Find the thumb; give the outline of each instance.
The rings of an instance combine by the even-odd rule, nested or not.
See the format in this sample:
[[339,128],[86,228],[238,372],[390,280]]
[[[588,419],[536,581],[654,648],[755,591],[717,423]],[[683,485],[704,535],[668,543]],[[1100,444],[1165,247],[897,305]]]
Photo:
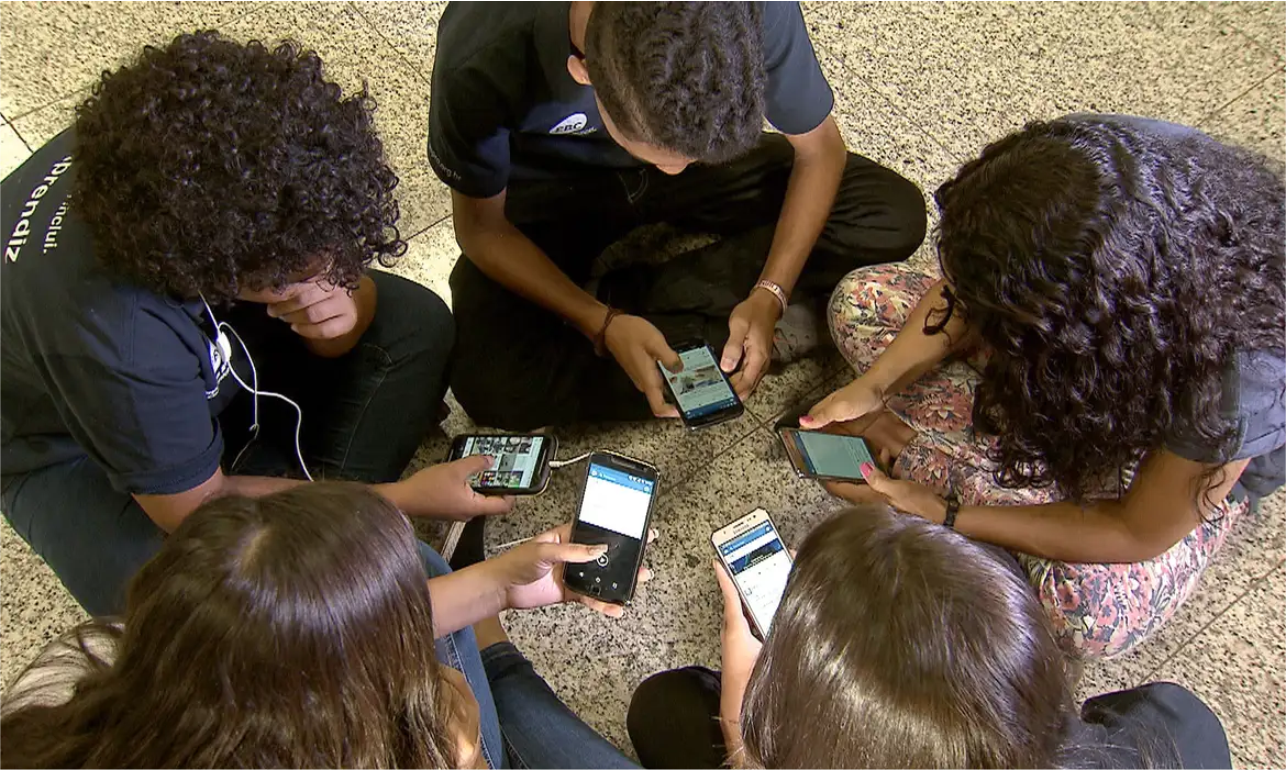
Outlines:
[[609,548],[605,544],[592,545],[569,543],[541,543],[538,552],[542,561],[552,564],[561,563],[582,563],[594,560],[606,553]]
[[814,430],[819,429],[831,423],[849,419],[847,406],[842,400],[837,398],[832,394],[814,406],[808,413],[800,418],[799,422],[801,427]]
[[725,373],[733,373],[739,364],[742,356],[744,344],[749,328],[749,323],[739,318],[733,318],[729,324],[730,334],[722,352],[720,367]]
[[662,339],[657,344],[653,345],[649,352],[652,356],[664,366],[668,371],[677,373],[683,370],[682,358]]
[[871,463],[862,463],[860,467],[861,472],[868,485],[874,490],[883,494],[888,494],[891,481],[886,475]]
[[496,464],[496,458],[485,455],[471,455],[456,461],[451,464],[466,478],[469,476],[489,470]]

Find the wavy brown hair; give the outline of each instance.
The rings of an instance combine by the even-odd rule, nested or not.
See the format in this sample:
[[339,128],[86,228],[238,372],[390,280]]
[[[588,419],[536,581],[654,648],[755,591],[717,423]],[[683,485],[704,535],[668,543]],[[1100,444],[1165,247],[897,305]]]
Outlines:
[[1281,356],[1286,319],[1283,210],[1286,200],[1282,181],[1262,159],[1194,132],[1149,130],[1109,119],[1081,118],[1033,124],[990,145],[936,193],[942,215],[938,238],[941,266],[949,284],[947,313],[960,312],[993,352],[974,399],[974,425],[997,436],[997,482],[1007,487],[1053,485],[1077,501],[1116,479],[1146,454],[1175,441],[1209,448],[1208,469],[1196,492],[1208,491],[1218,466],[1230,460],[1239,443],[1237,422],[1220,413],[1225,377],[1239,353],[1266,350]]
[[241,289],[276,288],[316,273],[321,264],[328,280],[352,289],[372,260],[389,265],[407,248],[397,232],[398,207],[393,192],[398,180],[388,164],[371,116],[376,105],[365,90],[347,95],[325,75],[319,55],[289,40],[271,48],[259,42],[240,44],[208,31],[179,36],[164,47],[146,47],[137,58],[114,72],[105,72],[88,99],[77,108],[73,206],[91,227],[98,260],[115,275],[164,294],[191,300],[201,293],[212,302],[233,299]]
[[[385,499],[358,484],[312,484],[257,499],[228,496],[193,511],[131,582],[123,626],[97,620],[80,628],[67,643],[80,662],[69,668],[67,653],[38,662],[22,676],[37,684],[6,700],[0,725],[0,764],[15,767],[442,767],[456,763],[446,723],[458,704],[438,671],[427,580],[410,522]],[[74,693],[63,703],[52,690],[70,685]]]

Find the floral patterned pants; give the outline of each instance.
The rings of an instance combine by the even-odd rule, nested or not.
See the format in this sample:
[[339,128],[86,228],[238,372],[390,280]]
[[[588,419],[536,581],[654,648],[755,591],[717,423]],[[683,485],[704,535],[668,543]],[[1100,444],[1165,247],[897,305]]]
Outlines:
[[[1053,624],[1056,635],[1066,652],[1083,657],[1111,657],[1128,652],[1168,621],[1194,589],[1211,558],[1220,549],[1235,522],[1250,506],[1246,501],[1224,500],[1201,525],[1162,555],[1145,562],[1104,564],[1062,562],[1016,553]],[[1048,489],[1006,489],[996,484],[988,451],[994,440],[976,433],[972,426],[972,407],[981,367],[980,358],[947,361],[892,397],[888,407],[918,433],[900,453],[892,474],[944,491],[953,487],[964,505],[1030,505],[1057,501],[1055,492]],[[881,265],[855,270],[842,280],[831,297],[828,316],[837,348],[858,374],[865,372],[891,342],[937,277],[896,265]],[[1114,497],[1117,490],[1103,490]]]

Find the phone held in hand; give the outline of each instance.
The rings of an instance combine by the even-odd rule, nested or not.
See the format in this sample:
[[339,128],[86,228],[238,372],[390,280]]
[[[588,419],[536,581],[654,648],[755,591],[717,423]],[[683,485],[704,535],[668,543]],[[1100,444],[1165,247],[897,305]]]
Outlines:
[[721,423],[742,416],[744,408],[726,375],[720,368],[714,350],[703,340],[693,340],[673,346],[683,363],[683,371],[671,373],[661,362],[657,363],[684,424],[691,430]]
[[866,483],[859,468],[864,462],[878,467],[867,442],[861,437],[785,427],[778,427],[778,435],[798,475],[802,478],[859,483]]
[[550,463],[557,451],[557,438],[545,435],[462,435],[454,439],[448,460],[452,461],[475,455],[491,456],[494,462],[491,468],[470,478],[470,486],[481,495],[534,495],[544,491],[551,473]]
[[731,577],[757,634],[762,640],[768,632],[785,590],[792,567],[792,560],[775,526],[764,509],[759,508],[714,532],[710,538],[720,561]]
[[651,465],[609,452],[595,452],[589,458],[580,506],[572,525],[571,542],[592,545],[606,544],[608,550],[594,562],[564,564],[565,586],[578,593],[615,604],[628,604],[632,599],[636,585],[638,571],[643,562],[653,505],[658,489],[659,471]]

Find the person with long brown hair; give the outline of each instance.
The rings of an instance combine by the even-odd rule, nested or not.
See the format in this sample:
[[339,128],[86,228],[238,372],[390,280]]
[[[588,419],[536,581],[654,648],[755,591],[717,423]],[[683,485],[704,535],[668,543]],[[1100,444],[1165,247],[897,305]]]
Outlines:
[[779,609],[763,644],[752,633],[736,590],[719,564],[714,566],[724,601],[721,674],[697,666],[665,672],[644,680],[633,697],[628,718],[629,733],[644,767],[885,768],[1117,767],[1231,767],[1227,738],[1216,716],[1194,695],[1176,684],[1157,683],[1089,699],[1078,711],[1061,651],[1042,610],[1011,555],[924,520],[895,514],[886,506],[868,506],[839,513],[810,532],[800,548]]
[[[580,765],[627,767],[630,762],[567,710],[512,645],[496,634],[498,611],[576,600],[614,615],[619,609],[564,592],[557,564],[595,559],[602,549],[568,543],[566,528],[551,531],[486,562],[452,574],[435,552],[416,540],[409,520],[385,498],[361,485],[324,482],[259,497],[226,497],[204,504],[185,519],[131,582],[124,617],[92,620],[53,644],[8,688],[0,716],[0,765],[25,767],[502,767],[508,745],[539,766],[564,755],[543,753],[545,746],[561,739]],[[512,699],[544,716],[544,744],[521,729],[502,735],[497,713],[513,713]],[[470,623],[489,627],[487,649],[480,654]]]
[[1192,592],[1238,520],[1286,482],[1286,215],[1286,185],[1265,160],[1186,127],[1132,116],[1079,115],[1033,124],[990,145],[937,191],[940,277],[890,265],[854,270],[837,288],[831,299],[831,334],[858,377],[813,407],[800,426],[878,434],[892,460],[888,474],[869,467],[865,485],[833,485],[832,491],[852,501],[880,501],[1017,553],[1066,648],[1081,656],[1110,657],[1126,653],[1166,623]]

